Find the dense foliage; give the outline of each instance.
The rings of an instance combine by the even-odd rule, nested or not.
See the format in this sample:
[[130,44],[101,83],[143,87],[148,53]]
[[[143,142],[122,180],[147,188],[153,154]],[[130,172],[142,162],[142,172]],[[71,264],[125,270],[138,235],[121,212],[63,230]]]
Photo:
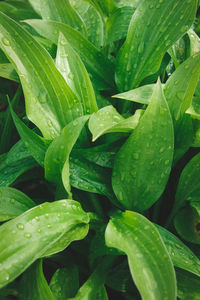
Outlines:
[[9,0],[0,2],[0,255],[0,300],[7,300],[76,300],[132,299],[155,300],[195,300],[200,299],[200,126],[200,28],[199,1],[194,0]]

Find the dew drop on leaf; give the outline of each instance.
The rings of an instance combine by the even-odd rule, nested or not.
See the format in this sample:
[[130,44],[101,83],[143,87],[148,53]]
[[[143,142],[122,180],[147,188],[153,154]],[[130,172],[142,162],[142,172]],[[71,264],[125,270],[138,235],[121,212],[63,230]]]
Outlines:
[[24,237],[29,238],[30,238],[32,237],[31,233],[26,233],[25,232]]
[[22,223],[18,223],[17,226],[18,229],[20,230],[24,230],[24,225]]
[[10,44],[9,40],[5,37],[4,38],[3,36],[2,41],[5,46],[10,46]]

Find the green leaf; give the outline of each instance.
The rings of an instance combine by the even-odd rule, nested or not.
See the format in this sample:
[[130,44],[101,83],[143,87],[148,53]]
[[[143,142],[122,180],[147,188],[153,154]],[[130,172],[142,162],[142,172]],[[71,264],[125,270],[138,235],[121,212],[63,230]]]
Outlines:
[[38,165],[37,164],[35,160],[31,157],[26,149],[25,145],[20,141],[14,145],[8,153],[4,156],[0,162],[0,186],[8,186],[12,184],[19,176],[28,170],[33,168]]
[[178,297],[182,300],[199,300],[200,298],[200,284],[199,278],[192,274],[185,271],[185,272],[181,270],[176,270],[177,283],[178,291]]
[[88,126],[93,136],[92,142],[93,140],[93,142],[97,139],[102,135],[106,133],[121,132],[132,132],[134,128],[135,129],[138,124],[140,118],[143,111],[141,110],[137,110],[134,115],[126,119],[125,119],[118,113],[114,107],[110,105],[105,107],[101,109],[96,113],[91,116],[89,122]]
[[74,297],[78,289],[79,285],[79,278],[78,269],[76,265],[71,265],[66,268],[59,269],[56,271],[51,279],[50,285],[49,285],[52,292],[55,300],[65,300],[71,297]]
[[99,49],[103,46],[104,40],[104,24],[101,16],[97,9],[93,6],[86,2],[82,0],[78,0],[80,1],[76,1],[76,3],[74,7],[78,12],[81,16],[86,26],[88,34],[88,40],[93,44]]
[[152,97],[153,91],[155,87],[155,84],[148,84],[150,85],[145,85],[129,91],[112,96],[114,98],[124,99],[127,100],[132,101],[143,104],[149,104]]
[[200,74],[200,53],[199,53],[189,58],[179,66],[176,70],[168,80],[165,86],[164,91],[172,116],[176,120],[180,119],[189,107],[191,103],[192,99]]
[[185,240],[196,244],[200,244],[200,215],[195,208],[188,206],[189,207],[182,208],[176,215],[174,219],[174,225],[179,235]]
[[107,36],[106,43],[108,44],[124,38],[126,37],[128,31],[128,27],[132,16],[135,10],[135,9],[131,7],[125,6],[114,11],[113,13],[108,19],[106,23],[107,32]]
[[6,187],[0,187],[0,222],[8,220],[17,216],[21,214],[31,208],[35,206],[35,203],[27,196],[23,193],[17,190],[17,189]]
[[186,111],[186,113],[191,115],[192,117],[196,119],[200,119],[200,95],[196,95],[198,96],[194,96],[192,99],[192,102],[190,106]]
[[176,193],[174,206],[173,209],[173,213],[171,214],[175,215],[178,211],[179,209],[185,205],[186,201],[198,201],[200,196],[200,184],[199,180],[200,168],[200,153],[199,153],[193,157],[185,167],[182,172],[179,181]]
[[110,256],[105,256],[98,265],[95,270],[88,279],[81,287],[75,297],[68,299],[71,300],[98,300],[102,299],[103,300],[107,300],[106,290],[105,292],[103,285],[105,282],[107,274],[108,274],[109,268],[113,263],[114,259],[114,257]]
[[174,265],[175,266],[188,271],[197,275],[198,276],[200,276],[200,261],[190,249],[180,240],[174,235],[173,234],[162,227],[155,224],[156,228],[157,228],[166,247],[169,254]]
[[42,260],[40,260],[36,262],[24,273],[20,282],[21,289],[20,292],[20,300],[55,300],[55,299],[50,289],[43,273],[42,262]]
[[38,20],[27,20],[26,22],[34,28],[38,33],[52,41],[56,44],[58,43],[59,32],[61,32],[70,44],[79,55],[85,65],[87,70],[92,76],[95,82],[99,88],[104,89],[110,87],[112,88],[114,84],[114,66],[94,45],[88,41],[78,32],[72,28],[65,24],[50,21]]
[[1,34],[0,45],[2,49],[8,57],[17,71],[21,81],[26,101],[26,110],[28,118],[39,127],[45,138],[51,139],[58,135],[63,127],[72,120],[80,115],[80,109],[77,113],[77,102],[78,100],[66,83],[62,76],[56,68],[53,60],[43,47],[25,30],[17,23],[2,13],[0,13],[0,24]]
[[199,52],[200,50],[200,39],[193,29],[190,29],[187,33],[189,37],[190,41],[190,54],[191,56]]
[[164,96],[160,82],[158,82],[154,90],[151,101],[134,132],[130,136],[120,149],[116,156],[113,170],[112,183],[115,194],[123,207],[130,209],[138,210],[142,211],[148,209],[152,204],[156,202],[164,190],[170,173],[173,156],[173,128],[172,121],[168,106]]
[[12,65],[13,64],[7,63],[1,63],[0,66],[0,77],[2,77],[13,81],[19,83],[19,81],[20,81],[18,76]]
[[55,21],[66,24],[81,32],[85,35],[87,36],[87,31],[84,23],[80,16],[79,16],[70,4],[70,0],[58,0],[60,1],[52,0],[40,0],[40,11],[41,15],[44,20],[50,20]]
[[175,274],[172,263],[168,255],[167,251],[157,230],[151,222],[141,215],[137,213],[129,211],[115,215],[109,222],[106,230],[105,237],[107,246],[116,248],[126,253],[128,257],[128,261],[131,274],[143,300],[165,299],[173,300],[171,299],[176,299],[176,285]]
[[71,232],[76,226],[84,223],[86,228],[89,221],[89,217],[81,208],[80,204],[71,200],[61,200],[50,203],[44,203],[29,210],[23,214],[10,221],[7,222],[0,226],[0,236],[1,240],[0,249],[1,270],[0,275],[0,287],[2,287],[16,278],[36,260],[45,254],[49,250],[61,239],[69,232],[69,236]]
[[[96,102],[95,95],[88,73],[86,69],[79,56],[73,49],[61,32],[58,41],[58,47],[56,59],[56,65],[58,69],[65,79],[68,85],[76,95],[79,99],[82,105],[82,109],[84,114],[89,114],[94,112],[98,110]],[[80,108],[78,104],[77,109]]]
[[51,144],[48,149],[45,156],[45,177],[50,181],[59,183],[61,180],[61,175],[63,182],[64,186],[69,195],[71,194],[70,190],[69,173],[69,157],[70,153],[80,134],[85,124],[89,117],[90,116],[84,116],[79,118],[65,126],[60,136],[55,139]]
[[114,197],[112,190],[110,186],[109,171],[84,159],[76,157],[71,157],[70,160],[70,182],[72,186],[82,190],[107,196],[108,198],[113,199]]
[[127,38],[118,55],[116,66],[116,82],[118,87],[121,92],[132,89],[138,86],[141,81],[146,77],[156,72],[159,68],[163,57],[165,53],[189,28],[193,22],[196,14],[197,0],[186,1],[178,0],[175,3],[174,0],[164,1],[158,4],[157,0],[151,0],[149,1],[141,1],[132,17],[129,27]]
[[10,106],[12,117],[19,134],[24,143],[28,150],[28,151],[41,166],[44,166],[44,160],[46,151],[49,145],[50,141],[47,140],[38,135],[32,130],[27,127],[19,118],[14,112],[11,106]]

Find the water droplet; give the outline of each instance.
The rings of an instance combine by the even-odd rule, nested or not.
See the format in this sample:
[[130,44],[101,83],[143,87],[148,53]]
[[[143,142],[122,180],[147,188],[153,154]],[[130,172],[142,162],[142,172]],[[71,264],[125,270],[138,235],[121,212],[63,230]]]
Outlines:
[[48,218],[49,216],[48,212],[47,214],[46,212],[45,217]]
[[165,163],[165,165],[168,165],[170,161],[168,160],[166,160]]
[[159,0],[159,3],[163,3],[164,0]]
[[51,225],[49,224],[46,226],[49,228],[51,228]]
[[160,8],[160,4],[157,4],[156,7],[156,9],[159,9]]
[[138,49],[138,53],[141,54],[144,50],[144,41],[142,41],[139,46]]
[[179,18],[181,21],[184,17],[184,16],[183,13]]
[[189,69],[189,65],[185,65],[184,67],[186,70]]
[[11,199],[10,201],[13,205],[15,203],[15,199]]
[[137,160],[138,158],[139,160],[139,154],[137,153],[133,153],[133,158]]
[[33,237],[32,236],[30,233],[26,233],[25,232],[24,237],[29,238]]
[[164,178],[165,176],[165,174],[163,173],[161,173],[161,178]]
[[47,103],[47,99],[45,98],[41,99],[39,99],[39,101],[42,105],[43,104]]
[[38,229],[38,233],[41,233],[41,229]]
[[3,36],[2,41],[5,46],[10,46],[10,41],[5,37],[4,38]]
[[17,226],[18,229],[20,230],[24,230],[24,225],[22,223],[18,223]]
[[121,175],[121,180],[124,181],[125,176],[125,172],[122,172]]
[[164,152],[165,148],[163,147],[159,149],[159,152],[162,153]]
[[9,280],[10,277],[7,271],[6,270],[2,270],[0,273],[0,282],[3,282],[4,284],[4,282]]
[[153,8],[153,4],[150,4],[149,7],[151,10]]
[[179,83],[178,80],[175,80],[174,84],[177,85]]

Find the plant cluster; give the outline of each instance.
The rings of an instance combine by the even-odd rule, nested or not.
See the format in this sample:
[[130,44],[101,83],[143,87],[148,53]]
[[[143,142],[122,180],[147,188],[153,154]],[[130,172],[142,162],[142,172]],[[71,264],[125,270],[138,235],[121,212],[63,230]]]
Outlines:
[[200,300],[200,134],[200,29],[199,0],[9,0],[0,2],[0,235],[0,300],[102,300],[119,298],[123,300]]

